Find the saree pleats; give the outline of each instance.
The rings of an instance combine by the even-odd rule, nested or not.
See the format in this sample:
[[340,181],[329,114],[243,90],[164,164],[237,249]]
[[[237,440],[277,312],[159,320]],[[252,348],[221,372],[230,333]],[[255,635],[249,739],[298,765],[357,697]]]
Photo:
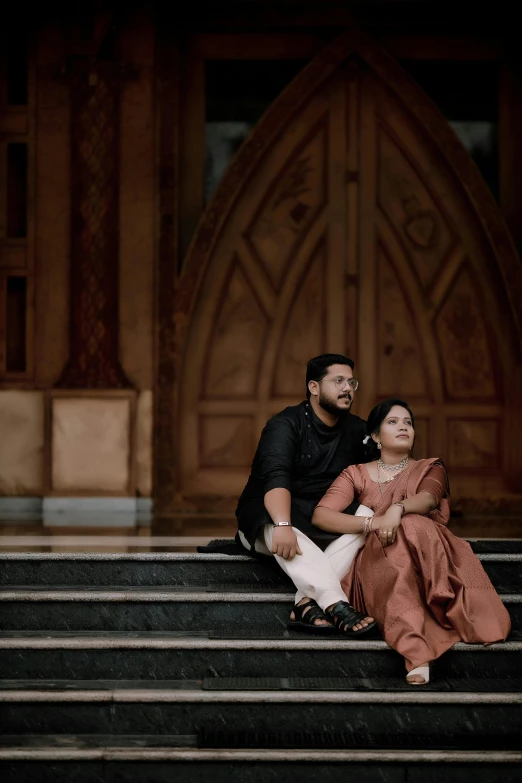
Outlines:
[[[446,527],[449,511],[448,498],[441,498],[438,508],[428,516],[408,514],[403,517],[394,543],[386,548],[382,546],[376,533],[371,533],[357,555],[348,574],[342,583],[346,595],[355,608],[375,617],[388,644],[405,657],[407,670],[437,658],[459,641],[488,644],[505,640],[511,628],[509,615],[478,559],[467,542],[453,535]],[[354,477],[354,486],[359,487],[358,500],[381,514],[393,503],[416,493],[434,460],[423,460],[412,464],[382,495],[378,485],[370,479],[364,466],[353,466],[349,469],[362,474]]]

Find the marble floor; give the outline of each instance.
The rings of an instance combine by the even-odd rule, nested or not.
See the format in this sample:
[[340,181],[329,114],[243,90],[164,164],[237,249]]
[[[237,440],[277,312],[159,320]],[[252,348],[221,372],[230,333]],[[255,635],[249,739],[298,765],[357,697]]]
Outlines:
[[169,551],[192,552],[216,538],[233,538],[237,530],[234,516],[202,515],[152,519],[130,519],[124,514],[104,514],[88,520],[65,515],[60,519],[38,518],[0,519],[0,552],[154,552]]

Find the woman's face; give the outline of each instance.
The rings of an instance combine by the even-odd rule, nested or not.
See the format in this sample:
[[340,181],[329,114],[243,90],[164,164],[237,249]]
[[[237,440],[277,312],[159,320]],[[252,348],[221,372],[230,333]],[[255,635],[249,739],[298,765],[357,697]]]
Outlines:
[[382,449],[387,449],[397,451],[407,451],[412,448],[414,439],[414,431],[410,414],[407,409],[401,406],[395,405],[391,409],[381,424],[380,432],[376,435],[372,436],[376,442],[380,440]]

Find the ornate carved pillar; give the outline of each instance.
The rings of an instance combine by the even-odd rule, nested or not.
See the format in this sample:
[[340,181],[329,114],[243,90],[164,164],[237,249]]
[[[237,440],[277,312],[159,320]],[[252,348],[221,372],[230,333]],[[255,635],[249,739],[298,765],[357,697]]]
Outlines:
[[119,313],[118,300],[119,226],[118,203],[119,181],[119,102],[120,74],[117,65],[111,61],[92,63],[86,58],[78,58],[73,63],[70,76],[71,98],[71,199],[70,328],[70,348],[69,359],[56,387],[74,389],[119,389],[132,387],[120,364],[118,354]]
[[[44,514],[78,508],[78,503],[70,497],[116,496],[113,501],[107,501],[100,508],[132,512],[135,504],[135,441],[136,392],[121,366],[119,358],[119,147],[120,133],[119,100],[122,72],[115,60],[96,61],[93,56],[71,56],[68,72],[70,89],[71,133],[71,245],[70,270],[70,342],[68,362],[50,395],[48,479],[48,496],[68,496],[66,500],[51,497],[44,499]],[[99,501],[82,501],[81,508],[100,509]]]

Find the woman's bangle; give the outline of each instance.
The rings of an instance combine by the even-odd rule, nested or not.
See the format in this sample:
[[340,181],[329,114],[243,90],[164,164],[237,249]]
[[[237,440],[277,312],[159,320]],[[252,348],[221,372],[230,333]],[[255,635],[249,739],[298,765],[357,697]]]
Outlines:
[[362,518],[362,524],[361,531],[365,534],[363,535],[368,535],[372,530],[372,520],[373,518],[369,516],[370,517],[366,517]]
[[401,517],[405,514],[405,510],[404,503],[399,501],[397,502],[396,502],[392,505],[397,505],[401,507]]

